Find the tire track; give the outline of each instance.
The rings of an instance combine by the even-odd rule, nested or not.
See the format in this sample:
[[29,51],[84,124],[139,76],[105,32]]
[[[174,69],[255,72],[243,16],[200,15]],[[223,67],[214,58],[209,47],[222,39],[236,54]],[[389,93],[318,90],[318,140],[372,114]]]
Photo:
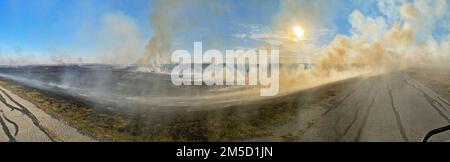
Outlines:
[[433,98],[430,96],[429,95],[430,99],[434,100],[433,101],[433,103],[438,104],[442,109],[448,113],[449,113],[449,112],[441,102],[435,101],[437,100]]
[[[344,133],[340,135],[339,140],[340,141],[342,140],[344,136],[348,133],[350,129],[356,122],[361,109],[359,107],[355,112],[353,116],[353,118],[349,125],[344,129]],[[355,106],[360,104],[360,102],[359,102],[355,104]]]
[[[361,86],[360,83],[357,85],[353,86],[349,93],[345,95],[343,99],[339,100],[332,108],[330,108],[323,113],[318,117],[310,121],[313,121],[307,125],[307,127],[299,131],[300,132],[298,137],[299,137],[300,142],[306,132],[307,131],[311,128],[322,119],[326,116],[327,116],[330,111],[331,113],[331,110],[335,110],[336,109],[344,103],[344,101],[345,101],[356,92],[357,89]],[[336,102],[337,98],[337,97],[330,101],[330,103]]]
[[14,126],[15,130],[14,135],[14,137],[18,135],[19,131],[19,127],[18,124],[6,117],[5,114],[2,114],[3,118],[5,118],[6,121]]
[[[430,96],[426,94],[424,94],[424,97],[429,104],[438,112],[440,116],[441,116],[445,119],[450,123],[450,121],[449,117],[447,117],[441,109],[436,105],[435,106],[436,101]],[[441,107],[443,107],[442,104]]]
[[16,142],[16,139],[15,138],[11,133],[5,122],[1,116],[0,119],[0,124],[5,134],[9,139],[9,142]]
[[[436,105],[435,104],[436,102],[439,103],[439,104],[444,111],[445,109],[448,113],[448,111],[443,105],[438,102],[425,92],[421,89],[417,87],[417,86],[410,82],[405,78],[404,78],[408,85],[414,88],[423,94],[421,96],[425,98],[425,99],[435,110],[440,116],[447,120],[448,123],[450,123],[450,118]],[[438,97],[440,100],[444,100],[442,98]],[[447,102],[444,103],[448,104]]]
[[6,99],[0,94],[0,102],[4,103],[7,107],[11,109],[11,111],[18,111],[23,113],[22,110],[7,103]]
[[[345,101],[351,96],[355,93],[358,88],[355,87],[345,96],[344,97],[344,98],[337,102],[333,108],[331,108],[324,112],[323,116],[327,115],[331,110],[334,110],[342,105],[344,102]],[[337,100],[334,100],[330,102],[334,102]],[[359,87],[361,85],[357,86]]]
[[438,97],[439,101],[440,100],[448,106],[450,106],[450,103],[446,100],[439,96]]
[[37,128],[41,130],[52,142],[56,141],[45,128],[41,125],[39,119],[38,121],[37,117],[21,104],[19,103],[15,100],[7,93],[2,89],[0,89],[1,92],[11,101],[16,105],[20,107],[21,108],[18,108],[8,103],[7,102],[5,98],[1,95],[0,96],[0,102],[1,102],[13,110],[16,110],[27,116]]
[[[362,108],[358,108],[353,116],[353,118],[350,124],[344,129],[344,133],[340,136],[340,140],[338,141],[341,141],[345,135],[347,135],[351,127],[353,127],[353,126],[356,122],[358,118],[358,114],[359,114]],[[371,85],[367,92],[368,93],[372,91],[374,87],[374,84],[371,84]],[[376,96],[375,94],[375,97],[372,98],[372,103],[369,104],[369,109],[374,103],[374,99],[375,101]],[[361,103],[361,100],[358,100],[356,104],[355,102],[355,107]],[[378,92],[375,93],[377,94]]]
[[377,101],[375,101],[378,94],[378,90],[376,91],[374,96],[372,96],[370,104],[365,108],[366,110],[365,114],[364,115],[364,119],[361,125],[358,130],[357,134],[354,140],[356,142],[360,141],[361,139],[362,132],[363,130],[366,126],[370,113],[371,110],[373,106],[376,102]]
[[404,141],[408,142],[410,141],[406,133],[405,129],[401,120],[401,118],[400,114],[397,109],[394,103],[394,99],[391,88],[388,83],[387,88],[390,98],[391,104],[396,120],[397,125],[399,129],[401,135]]

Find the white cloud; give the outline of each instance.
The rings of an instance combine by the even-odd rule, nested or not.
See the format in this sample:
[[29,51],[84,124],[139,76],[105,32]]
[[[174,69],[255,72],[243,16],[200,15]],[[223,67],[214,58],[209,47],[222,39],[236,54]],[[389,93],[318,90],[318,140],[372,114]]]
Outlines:
[[352,25],[352,33],[354,38],[363,39],[371,41],[380,39],[383,33],[387,31],[387,24],[384,18],[382,17],[375,17],[377,18],[368,17],[364,16],[359,10],[356,10],[352,12],[352,13],[349,17],[350,24]]

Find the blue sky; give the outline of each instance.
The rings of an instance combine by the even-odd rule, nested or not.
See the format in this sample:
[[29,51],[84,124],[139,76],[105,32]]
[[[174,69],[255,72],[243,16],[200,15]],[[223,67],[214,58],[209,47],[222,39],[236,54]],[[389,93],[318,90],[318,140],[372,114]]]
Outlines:
[[[139,26],[143,29],[148,28],[148,18],[150,6],[148,1],[138,0],[126,1],[128,0],[109,0],[109,4],[101,0],[62,0],[58,1],[50,0],[2,0],[0,3],[0,46],[3,49],[21,48],[25,51],[34,51],[45,52],[49,46],[62,46],[68,48],[83,48],[83,43],[79,41],[76,34],[80,27],[80,24],[93,23],[98,23],[103,14],[110,12],[121,11],[132,17],[139,22]],[[144,34],[148,35],[148,30],[144,30]]]
[[[88,53],[94,51],[97,47],[94,42],[96,28],[100,26],[105,15],[112,13],[119,13],[127,17],[136,24],[140,37],[139,41],[143,45],[152,37],[154,30],[149,18],[150,14],[158,8],[158,3],[151,0],[1,0],[0,5],[0,54],[7,57],[20,54],[24,55],[31,54],[35,56],[48,56],[49,49],[57,48],[70,53]],[[191,27],[174,30],[173,37],[173,46],[187,47],[192,46],[194,41],[204,41],[205,46],[221,46],[225,48],[242,46],[246,47],[260,44],[262,42],[249,39],[237,38],[235,35],[252,33],[256,28],[260,30],[273,30],[273,20],[283,9],[280,1],[276,0],[217,0],[212,4],[194,4],[177,14],[176,19],[177,25],[186,25]],[[318,29],[322,28],[331,30],[330,36],[319,39],[318,44],[327,44],[338,34],[351,35],[351,26],[348,20],[349,15],[356,9],[360,10],[364,15],[372,17],[381,16],[385,17],[377,6],[378,1],[355,0],[338,0],[337,3],[331,4],[322,11],[332,10],[326,19],[327,23],[321,23],[320,19],[314,22],[323,26],[314,26]],[[438,29],[432,33],[438,36],[446,31],[443,29]],[[317,3],[317,1],[301,0],[299,4]]]

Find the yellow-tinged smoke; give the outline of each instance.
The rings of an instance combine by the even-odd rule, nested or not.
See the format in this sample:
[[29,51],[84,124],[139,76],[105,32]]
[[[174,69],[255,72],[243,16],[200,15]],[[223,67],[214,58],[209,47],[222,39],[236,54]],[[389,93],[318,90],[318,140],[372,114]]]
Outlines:
[[159,5],[156,10],[150,16],[150,20],[153,27],[154,33],[153,37],[149,41],[145,48],[144,55],[138,62],[139,71],[152,71],[159,72],[161,64],[166,60],[168,60],[168,54],[170,51],[171,43],[171,35],[173,26],[175,22],[175,18],[182,8],[183,6],[183,1],[171,0],[161,0],[157,2]]
[[[450,36],[438,42],[431,34],[432,29],[445,15],[449,15],[445,7],[441,6],[447,6],[445,1],[425,2],[420,0],[412,3],[405,3],[400,5],[395,8],[400,19],[391,19],[387,20],[383,17],[366,17],[356,9],[349,17],[349,21],[352,26],[352,34],[349,36],[339,35],[334,38],[332,42],[322,47],[318,47],[318,52],[308,54],[313,57],[314,68],[307,72],[300,67],[296,70],[292,70],[289,66],[285,66],[282,70],[280,78],[280,87],[281,91],[286,93],[338,80],[369,73],[390,72],[388,71],[399,70],[413,66],[436,65],[443,65],[448,67],[450,44]],[[315,19],[323,17],[328,17],[329,15],[316,12],[305,13],[302,9],[309,8],[313,8],[320,9],[320,5],[314,4],[300,6],[293,2],[288,1],[285,8],[275,20],[278,23],[284,19],[288,25],[298,17],[303,17],[312,27]],[[302,49],[298,47],[309,43],[307,42],[294,43],[288,42],[282,42],[280,48],[282,55],[291,53],[294,48],[300,51]],[[319,26],[327,23],[322,21]],[[393,15],[386,15],[388,16],[397,17]],[[391,26],[388,21],[392,21]]]
[[[189,20],[183,20],[184,18],[180,16],[183,12],[194,7],[202,6],[205,11],[207,8],[219,13],[223,11],[225,7],[216,1],[202,0],[156,0],[157,5],[150,15],[150,21],[153,31],[153,35],[146,45],[143,57],[138,60],[138,70],[146,72],[160,72],[161,68],[161,65],[169,63],[171,53],[173,50],[173,41],[174,33],[181,33],[185,35],[188,35],[195,30],[200,20],[198,16],[203,13],[196,11],[196,14],[189,14]],[[211,22],[209,28],[213,28],[214,22]],[[210,17],[214,17],[214,13],[211,13]],[[209,33],[211,38],[214,33],[213,33]],[[215,30],[213,29],[209,29],[208,32]],[[176,36],[180,37],[182,36],[178,35]],[[182,43],[188,43],[187,41]],[[215,21],[218,21],[214,18]]]
[[[333,15],[340,14],[338,10],[333,10],[343,4],[341,1],[316,1],[304,3],[291,0],[281,1],[279,13],[269,19],[273,20],[273,27],[277,29],[290,30],[294,27],[294,32],[274,32],[282,35],[274,38],[279,38],[275,47],[279,49],[281,56],[280,61],[285,65],[281,68],[280,77],[280,90],[287,92],[342,79],[356,76],[370,72],[374,72],[397,70],[411,66],[429,64],[445,64],[449,61],[450,37],[437,41],[431,34],[435,25],[446,16],[449,16],[446,6],[446,1],[440,0],[432,2],[419,0],[409,3],[397,3],[386,1],[381,2],[379,7],[385,16],[372,17],[366,16],[356,9],[348,16],[348,20],[352,27],[350,36],[338,35],[334,37],[330,43],[320,47],[315,46],[316,41],[320,39],[320,31],[331,31],[327,28],[333,28],[334,22]],[[159,1],[160,6],[151,15],[151,21],[154,31],[154,35],[146,46],[144,57],[138,63],[141,71],[158,71],[161,65],[167,60],[171,50],[173,29],[176,24],[176,16],[185,7],[195,1],[165,1]],[[298,62],[295,58],[299,56],[308,55],[314,65],[312,70],[306,70],[301,66],[295,66]],[[309,33],[302,32],[295,26],[301,24]],[[302,41],[293,41],[292,35],[297,36],[302,35]],[[263,47],[266,48],[273,48],[274,44]],[[393,6],[387,10],[385,6]],[[390,3],[398,5],[385,5]]]

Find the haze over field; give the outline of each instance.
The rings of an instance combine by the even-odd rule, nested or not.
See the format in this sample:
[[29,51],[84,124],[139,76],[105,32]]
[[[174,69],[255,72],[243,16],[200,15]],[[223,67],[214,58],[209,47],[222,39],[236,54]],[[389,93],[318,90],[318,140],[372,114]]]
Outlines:
[[[60,1],[42,0],[33,2],[23,1],[5,1],[2,10],[19,21],[14,22],[7,18],[2,22],[5,27],[1,32],[2,54],[1,63],[5,65],[99,63],[128,65],[134,64],[138,65],[137,71],[146,72],[161,72],[161,65],[170,63],[170,57],[173,51],[179,49],[192,49],[193,41],[202,41],[207,49],[264,49],[271,48],[280,50],[282,63],[306,62],[315,64],[313,71],[306,72],[300,68],[292,70],[290,66],[283,67],[280,79],[284,89],[290,89],[291,83],[297,86],[299,82],[304,86],[309,82],[336,77],[340,79],[356,75],[368,70],[382,71],[418,65],[447,65],[450,46],[448,0],[383,1],[364,1],[346,2],[338,0],[332,1],[269,1],[262,4],[257,1],[248,1],[237,3],[230,1],[204,1],[200,0],[186,1],[169,0],[157,1],[137,1],[129,3],[116,1],[106,4],[97,1],[87,2],[70,1],[74,7],[62,6]],[[27,33],[33,39],[13,38],[13,33]],[[303,30],[304,34],[301,38],[296,36],[294,29],[299,27]],[[19,25],[30,25],[11,32],[7,30]],[[49,41],[44,34],[56,29],[56,34],[48,34]],[[31,14],[36,20],[24,18]],[[83,13],[71,12],[83,8]],[[31,26],[36,21],[44,23]],[[69,12],[61,12],[67,7]],[[100,5],[99,10],[93,8]],[[47,21],[53,23],[45,25]]]

